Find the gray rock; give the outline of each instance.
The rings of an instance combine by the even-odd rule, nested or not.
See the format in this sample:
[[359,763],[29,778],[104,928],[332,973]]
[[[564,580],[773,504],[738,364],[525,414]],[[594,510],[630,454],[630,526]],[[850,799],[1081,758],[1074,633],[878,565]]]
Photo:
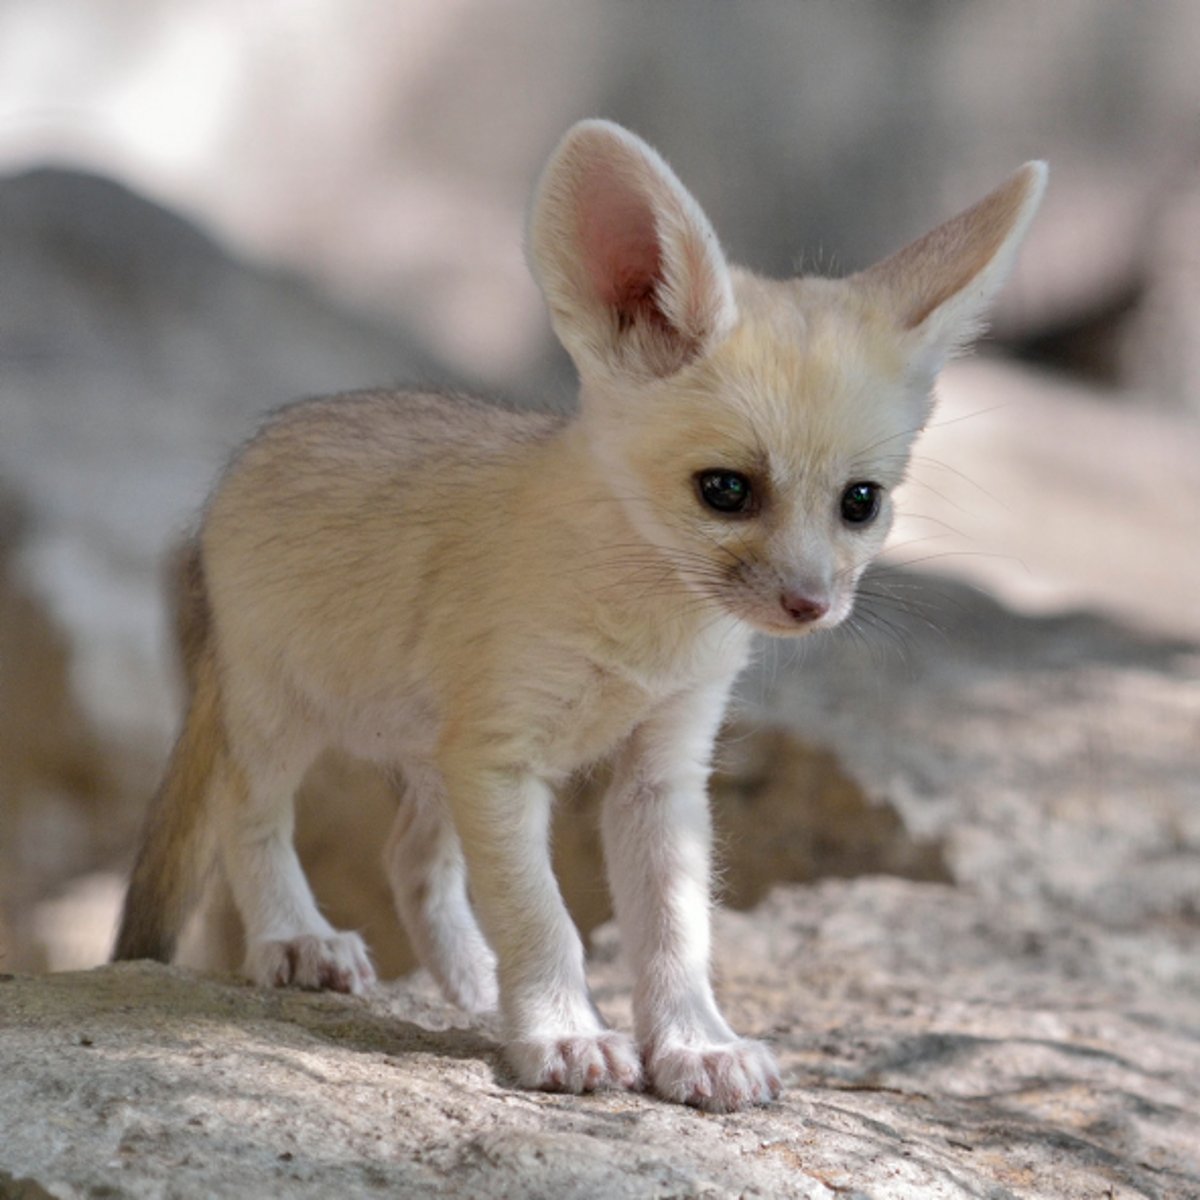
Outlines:
[[[6,1130],[0,1166],[58,1196],[362,1196],[391,1193],[479,1197],[977,1197],[1082,1200],[1108,1195],[1180,1200],[1200,1194],[1200,1045],[1196,993],[1149,977],[1132,963],[1114,970],[1102,928],[1082,917],[1047,924],[1035,907],[1007,908],[952,887],[881,878],[777,889],[754,914],[720,914],[717,930],[719,988],[737,1026],[767,1036],[781,1057],[788,1084],[779,1104],[718,1118],[627,1093],[571,1098],[511,1090],[488,1028],[471,1028],[420,979],[382,989],[366,1000],[256,989],[171,968],[137,964],[0,983],[0,1122]],[[599,933],[591,972],[601,1008],[615,1021],[627,1020],[628,990],[610,928]]]

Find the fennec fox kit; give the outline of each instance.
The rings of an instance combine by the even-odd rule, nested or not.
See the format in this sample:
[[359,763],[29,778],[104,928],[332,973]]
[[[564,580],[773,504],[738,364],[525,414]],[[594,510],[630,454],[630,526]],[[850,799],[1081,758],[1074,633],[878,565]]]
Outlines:
[[[571,128],[547,165],[534,200],[529,251],[558,335],[580,371],[580,409],[572,418],[500,410],[472,400],[405,392],[359,392],[286,407],[239,453],[212,498],[192,553],[188,716],[151,813],[127,899],[115,957],[167,959],[214,857],[220,861],[246,928],[246,974],[259,983],[361,992],[375,977],[361,938],[332,928],[317,908],[292,845],[294,790],[317,753],[334,745],[397,773],[400,808],[384,854],[397,908],[421,958],[452,1000],[472,1011],[500,1007],[508,1066],[523,1086],[572,1091],[645,1085],[667,1099],[724,1112],[775,1098],[781,1081],[769,1050],[734,1033],[717,1008],[709,978],[710,828],[705,789],[715,734],[755,631],[791,638],[836,626],[850,611],[858,578],[884,542],[912,440],[928,417],[935,373],[974,333],[1011,264],[1044,188],[1045,166],[1031,162],[973,207],[876,266],[845,279],[764,280],[728,264],[705,215],[658,154],[620,126],[594,119]],[[588,996],[581,942],[559,896],[547,848],[554,785],[602,757],[613,766],[601,827],[615,912],[636,976],[633,1037],[606,1027]]]

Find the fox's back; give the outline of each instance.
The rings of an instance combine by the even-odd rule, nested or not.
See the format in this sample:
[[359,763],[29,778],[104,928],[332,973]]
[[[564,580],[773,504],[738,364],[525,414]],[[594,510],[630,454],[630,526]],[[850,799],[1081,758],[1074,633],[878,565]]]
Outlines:
[[296,403],[278,412],[236,457],[214,494],[201,531],[205,580],[218,638],[227,653],[286,661],[299,668],[303,656],[368,665],[393,648],[379,644],[379,638],[409,639],[462,536],[475,539],[488,520],[489,492],[502,488],[517,461],[556,431],[563,418],[545,413],[513,411],[466,397],[415,392],[376,390]]
[[507,459],[532,442],[540,441],[561,424],[564,418],[548,413],[513,410],[460,394],[397,390],[370,390],[302,401],[280,408],[235,458],[214,500],[214,513],[225,495],[239,495],[244,488],[272,487],[289,496],[298,488],[305,495],[345,486],[387,489],[401,483],[406,472],[467,473]]

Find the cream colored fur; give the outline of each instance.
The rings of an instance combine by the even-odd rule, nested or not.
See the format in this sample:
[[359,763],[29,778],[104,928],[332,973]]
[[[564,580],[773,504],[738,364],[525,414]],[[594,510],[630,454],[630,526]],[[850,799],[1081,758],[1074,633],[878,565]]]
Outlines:
[[[766,281],[729,267],[702,211],[655,152],[620,127],[594,120],[572,128],[549,163],[537,192],[530,233],[532,259],[558,334],[581,372],[580,412],[571,419],[503,411],[465,398],[408,393],[358,393],[294,406],[279,413],[232,463],[204,519],[195,566],[203,607],[192,652],[201,682],[176,758],[190,767],[164,781],[158,809],[132,885],[117,954],[169,953],[186,898],[168,883],[211,828],[247,934],[247,973],[260,983],[364,989],[374,977],[359,937],[332,929],[317,909],[292,846],[292,793],[316,754],[333,744],[402,774],[401,809],[385,854],[398,909],[422,958],[451,997],[472,1010],[500,1004],[509,1066],[524,1086],[574,1090],[647,1084],[662,1096],[722,1112],[773,1098],[781,1081],[768,1049],[737,1037],[720,1014],[709,981],[710,833],[705,791],[715,735],[755,631],[790,637],[837,624],[850,610],[858,577],[884,542],[911,441],[927,417],[935,370],[977,328],[1040,198],[1045,168],[1029,164],[980,205],[876,268],[845,280]],[[552,876],[547,845],[553,785],[606,755],[615,765],[602,823],[612,894],[636,980],[633,1037],[606,1028],[587,995],[583,950]],[[754,498],[742,514],[717,511],[703,497],[705,472],[738,472]],[[859,525],[842,519],[843,492],[860,481],[880,485],[879,515]]]

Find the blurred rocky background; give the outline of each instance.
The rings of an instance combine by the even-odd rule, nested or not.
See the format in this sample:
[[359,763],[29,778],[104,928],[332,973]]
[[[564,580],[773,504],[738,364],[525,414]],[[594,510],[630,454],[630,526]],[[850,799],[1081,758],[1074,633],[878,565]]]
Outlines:
[[[192,523],[222,462],[270,407],[302,395],[374,383],[451,384],[536,404],[569,404],[573,382],[522,260],[525,207],[536,173],[561,132],[580,116],[609,115],[658,145],[710,214],[732,258],[767,273],[860,268],[974,200],[1026,158],[1051,161],[1050,194],[981,353],[945,374],[939,414],[920,449],[888,562],[867,587],[855,625],[798,650],[766,647],[733,715],[714,788],[729,904],[757,910],[722,953],[748,1026],[777,1033],[786,1065],[816,1088],[762,1137],[783,1170],[795,1130],[822,1112],[834,1128],[866,1092],[881,1164],[922,1142],[939,1195],[985,1194],[1200,1195],[1193,1077],[1200,1012],[1200,57],[1200,7],[1191,0],[1109,5],[1086,0],[920,0],[867,3],[700,0],[405,0],[5,0],[0,5],[0,973],[88,968],[105,960],[138,826],[172,739],[181,699],[166,604],[169,548]],[[412,967],[374,863],[394,801],[377,776],[331,758],[307,782],[301,839],[320,895],[335,921],[363,929],[389,977]],[[609,913],[596,855],[594,783],[565,795],[556,846],[565,891],[585,930]],[[191,962],[230,963],[237,938],[214,895],[210,922],[194,931]],[[934,1133],[896,1134],[908,1074],[926,1077]],[[983,1138],[968,1099],[992,1079],[1011,1080],[984,1141],[1009,1149],[963,1159]],[[922,1030],[932,1022],[981,1054],[978,1075]],[[1066,1049],[1053,1063],[1029,1060],[1022,1031],[1035,1027]],[[11,1096],[37,1096],[46,1049],[39,1044]],[[1078,1185],[1038,1188],[1068,1156]],[[898,1019],[895,996],[910,996],[920,1019]],[[1046,1016],[1068,992],[1077,1016]],[[986,993],[995,1018],[971,1024]]]
[[[1200,13],[1188,0],[1143,6],[1019,2],[835,4],[428,2],[420,3],[40,2],[0,6],[0,858],[7,964],[23,968],[99,962],[136,823],[172,735],[179,707],[163,599],[165,549],[191,523],[222,460],[270,406],[306,393],[388,382],[453,383],[536,402],[569,402],[571,379],[523,264],[521,235],[529,187],[554,140],[577,117],[603,113],[631,125],[660,147],[707,208],[733,257],[765,272],[857,269],[974,199],[1024,158],[1049,158],[1054,180],[984,357],[946,377],[941,416],[920,459],[895,561],[968,579],[1024,613],[1087,608],[1144,633],[1200,637],[1197,422],[1200,415]],[[825,870],[818,854],[794,870],[805,876]],[[870,694],[885,685],[868,666],[861,684]],[[959,619],[929,600],[934,624]]]
[[[550,147],[575,118],[602,113],[629,124],[661,148],[710,213],[732,257],[769,273],[860,268],[971,201],[1027,157],[1050,159],[1053,184],[982,356],[946,375],[940,417],[920,452],[885,594],[864,604],[864,622],[793,664],[819,716],[830,679],[870,700],[868,738],[894,744],[920,681],[952,659],[967,689],[986,671],[970,651],[977,643],[1018,678],[1034,628],[1069,666],[1085,669],[1094,644],[1058,627],[1013,621],[1083,610],[1138,638],[1200,640],[1200,267],[1200,9],[1186,0],[1142,6],[1024,0],[862,5],[413,0],[407,4],[12,0],[0,7],[0,913],[5,967],[32,970],[102,961],[136,829],[178,720],[178,690],[164,599],[166,550],[192,522],[222,461],[269,407],[304,394],[383,382],[457,384],[534,403],[569,403],[572,380],[523,263],[522,234],[528,191]],[[729,841],[731,898],[750,902],[773,879],[883,871],[956,879],[956,868],[882,787],[865,797],[853,738],[835,756],[818,720],[775,708],[772,734],[749,705],[718,793]],[[314,866],[333,909],[374,930],[385,970],[407,966],[405,947],[384,927],[382,881],[357,871],[349,893],[336,880],[363,855],[338,817]],[[585,925],[606,914],[589,824],[563,825],[564,885]],[[793,829],[792,852],[738,855],[749,780],[778,793],[771,820]],[[360,836],[370,848],[392,799],[365,774],[353,784],[376,816]],[[1140,733],[1093,735],[1123,775]],[[340,786],[349,766],[326,763],[312,789]],[[1195,725],[1183,730],[1182,762],[1196,767]]]

